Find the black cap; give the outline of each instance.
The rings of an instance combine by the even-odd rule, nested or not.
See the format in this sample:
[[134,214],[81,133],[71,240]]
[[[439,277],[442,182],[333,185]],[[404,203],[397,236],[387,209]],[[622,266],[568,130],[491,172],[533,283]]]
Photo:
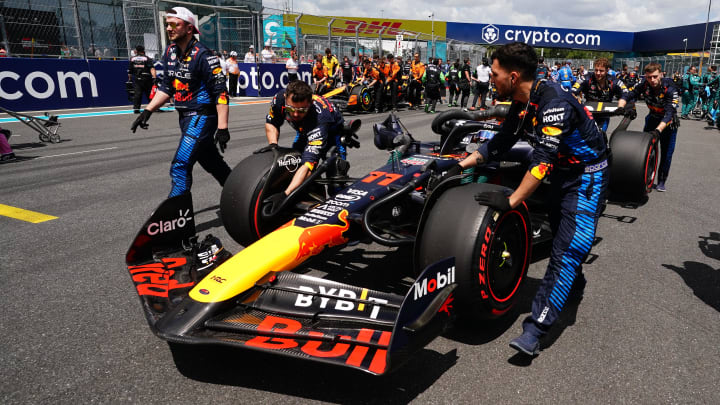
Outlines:
[[137,45],[136,47],[136,51],[139,52],[145,52],[145,49],[143,45]]

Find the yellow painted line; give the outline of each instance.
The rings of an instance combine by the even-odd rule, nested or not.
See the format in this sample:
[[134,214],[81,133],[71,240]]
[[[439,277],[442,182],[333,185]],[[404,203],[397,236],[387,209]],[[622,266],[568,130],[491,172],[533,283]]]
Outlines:
[[28,222],[35,223],[39,223],[51,220],[57,219],[57,217],[36,212],[22,209],[6,205],[0,204],[0,216],[4,216]]
[[[365,288],[363,288],[361,292],[361,296],[360,299],[362,300],[366,300],[367,298],[368,290]],[[358,310],[363,312],[365,305],[364,303],[360,303],[358,306]]]
[[598,111],[602,111],[603,103],[604,102],[599,102],[597,108]]

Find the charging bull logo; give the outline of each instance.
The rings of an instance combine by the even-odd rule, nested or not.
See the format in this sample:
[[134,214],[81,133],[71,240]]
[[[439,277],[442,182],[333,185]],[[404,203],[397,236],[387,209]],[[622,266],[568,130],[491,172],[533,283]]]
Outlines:
[[349,240],[342,235],[349,229],[349,221],[347,220],[348,210],[343,210],[338,214],[338,218],[344,225],[336,225],[322,224],[305,228],[300,235],[298,239],[300,247],[295,260],[303,260],[310,256],[318,254],[326,247],[331,247],[340,245],[345,243]]
[[531,169],[531,174],[538,179],[541,180],[546,176],[551,169],[552,165],[545,163],[540,163],[540,164],[536,166]]
[[189,84],[185,83],[182,83],[180,80],[176,79],[175,79],[173,83],[173,86],[175,90],[180,91],[188,91],[189,89]]

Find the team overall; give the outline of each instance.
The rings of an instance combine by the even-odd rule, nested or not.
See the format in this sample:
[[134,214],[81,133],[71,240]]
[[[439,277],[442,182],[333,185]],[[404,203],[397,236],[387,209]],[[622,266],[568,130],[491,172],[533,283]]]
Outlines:
[[170,173],[172,181],[171,198],[190,190],[192,183],[192,170],[196,161],[222,185],[232,171],[214,145],[214,136],[218,126],[216,104],[227,104],[228,98],[224,75],[218,58],[204,45],[193,38],[184,53],[175,43],[169,45],[163,57],[164,75],[159,89],[172,97],[179,115],[179,120],[182,136],[171,166]]
[[549,177],[552,189],[551,194],[550,221],[554,238],[548,268],[532,304],[532,314],[523,323],[524,330],[541,337],[558,317],[566,303],[576,279],[580,288],[584,287],[585,280],[582,274],[582,264],[590,252],[599,218],[604,204],[608,185],[608,166],[606,145],[601,132],[589,111],[559,84],[536,79],[528,104],[513,101],[507,118],[499,134],[480,148],[479,153],[495,160],[512,147],[523,134],[528,135],[534,147],[529,172],[539,180]]
[[[312,171],[322,157],[323,158],[330,147],[337,146],[337,151],[342,159],[346,159],[347,154],[345,146],[341,145],[340,138],[344,122],[343,116],[331,102],[321,96],[313,95],[313,101],[307,114],[301,121],[297,122],[287,119],[288,123],[297,131],[292,147],[302,153],[302,164],[306,165]],[[269,112],[266,118],[266,123],[270,124],[279,129],[286,119],[285,110],[285,90],[280,90],[272,100]]]
[[658,89],[653,89],[645,79],[631,91],[624,94],[622,98],[629,102],[633,102],[642,94],[649,109],[649,113],[646,117],[643,131],[650,131],[656,128],[661,121],[668,124],[660,135],[661,156],[661,160],[658,172],[658,180],[663,182],[668,178],[673,152],[674,152],[679,122],[677,118],[677,107],[679,103],[679,92],[674,82],[669,78],[663,78]]

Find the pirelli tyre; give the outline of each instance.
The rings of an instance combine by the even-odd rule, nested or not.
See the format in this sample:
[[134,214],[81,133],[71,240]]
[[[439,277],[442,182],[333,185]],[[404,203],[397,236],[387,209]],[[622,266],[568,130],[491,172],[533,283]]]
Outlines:
[[[265,218],[262,214],[263,200],[273,194],[285,190],[300,162],[299,153],[291,149],[279,148],[273,151],[251,155],[244,159],[235,167],[226,181],[221,194],[220,207],[220,213],[225,229],[234,240],[244,246],[248,246],[289,219],[285,217]],[[277,165],[275,161],[277,155]]]
[[658,165],[658,140],[651,133],[635,131],[616,131],[610,139],[611,162],[610,167],[610,190],[615,194],[631,200],[642,200],[650,191],[654,182]]
[[474,318],[497,318],[508,312],[515,303],[520,286],[526,277],[530,261],[532,229],[527,208],[523,205],[507,212],[501,212],[486,206],[479,205],[474,199],[475,193],[489,191],[503,191],[509,193],[510,189],[492,184],[470,184],[447,189],[435,202],[422,228],[420,238],[415,247],[416,264],[421,269],[445,257],[455,256],[456,301],[464,314]]

